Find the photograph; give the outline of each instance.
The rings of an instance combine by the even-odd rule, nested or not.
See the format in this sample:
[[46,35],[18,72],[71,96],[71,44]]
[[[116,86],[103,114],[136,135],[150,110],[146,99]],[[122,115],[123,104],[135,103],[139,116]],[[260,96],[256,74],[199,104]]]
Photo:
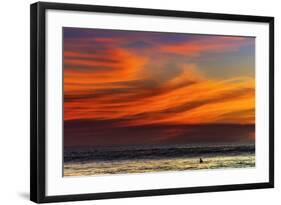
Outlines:
[[182,33],[71,27],[62,27],[63,87],[63,177],[117,174],[133,174],[140,173],[192,171],[222,169],[250,169],[255,167],[255,98],[255,36],[215,35],[195,33]]
[[281,92],[275,89],[281,86],[281,72],[277,68],[281,66],[276,49],[281,52],[281,45],[276,37],[281,35],[281,12],[277,2],[236,0],[188,1],[177,0],[173,1],[149,0],[132,1],[128,0],[84,1],[66,0],[30,1],[3,1],[1,13],[1,72],[0,77],[1,89],[0,134],[2,138],[1,157],[1,190],[0,205],[62,204],[75,205],[181,205],[210,205],[277,204],[270,202],[280,201],[281,186],[281,163],[275,163],[277,156],[281,156],[281,140],[274,137],[281,135]]
[[161,9],[83,4],[38,2],[30,5],[30,200],[39,203],[106,199],[243,190],[273,188],[274,184],[274,17],[246,14],[212,13],[194,10]]

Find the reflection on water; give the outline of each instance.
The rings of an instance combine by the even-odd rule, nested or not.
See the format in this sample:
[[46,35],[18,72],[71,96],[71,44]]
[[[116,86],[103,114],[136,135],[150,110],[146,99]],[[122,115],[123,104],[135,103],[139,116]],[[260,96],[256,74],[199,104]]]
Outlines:
[[104,162],[73,163],[65,163],[64,168],[64,176],[83,176],[101,174],[110,174],[133,173],[137,173],[165,171],[171,171],[192,170],[205,169],[228,168],[236,168],[255,167],[255,155],[246,155],[244,156],[239,156],[217,157],[209,157],[203,159],[203,163],[199,163],[199,158],[179,159],[139,160],[110,161]]
[[[141,147],[119,148],[118,147],[102,149],[96,148],[74,148],[65,150],[64,157],[64,176],[84,176],[106,174],[144,173],[147,172],[174,171],[191,170],[208,169],[231,168],[238,168],[255,167],[255,149],[254,145],[221,145],[219,146],[200,146],[154,147],[145,148]],[[200,162],[200,158],[202,158],[201,164]]]

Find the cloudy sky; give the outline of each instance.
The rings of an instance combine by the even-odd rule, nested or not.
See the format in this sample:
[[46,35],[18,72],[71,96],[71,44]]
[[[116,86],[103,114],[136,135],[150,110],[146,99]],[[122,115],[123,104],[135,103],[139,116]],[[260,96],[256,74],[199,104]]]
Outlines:
[[63,28],[64,46],[64,134],[65,146],[79,146],[84,145],[103,146],[112,145],[153,144],[204,143],[212,143],[228,142],[237,143],[253,141],[255,126],[255,39],[251,37],[242,37],[150,32],[106,30],[102,29]]

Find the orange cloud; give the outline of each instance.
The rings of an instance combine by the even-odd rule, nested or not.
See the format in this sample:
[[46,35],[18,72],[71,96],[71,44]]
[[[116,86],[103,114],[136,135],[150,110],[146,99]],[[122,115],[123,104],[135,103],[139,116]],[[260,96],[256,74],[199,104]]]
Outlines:
[[171,53],[175,54],[179,54],[195,56],[199,55],[204,52],[217,52],[234,51],[240,48],[242,46],[240,45],[245,45],[245,42],[246,38],[240,37],[226,37],[222,36],[222,37],[209,38],[204,40],[200,38],[200,41],[192,41],[188,42],[169,45],[165,45],[160,47],[160,50]]
[[[140,124],[189,124],[212,123],[227,123],[250,124],[254,123],[255,117],[254,109],[255,105],[254,90],[254,84],[252,79],[239,79],[239,82],[220,81],[210,80],[206,80],[184,87],[156,96],[152,96],[139,102],[135,102],[132,107],[136,107],[139,108],[130,110],[131,115],[140,117],[137,117],[131,121],[131,125]],[[121,117],[125,117],[129,112],[129,107],[127,107],[127,112],[125,116],[118,116]],[[234,114],[240,111],[240,115],[236,115]],[[248,111],[246,117],[244,111]]]
[[[64,91],[67,96],[69,93],[78,91],[91,92],[108,87],[121,87],[117,84],[113,85],[118,82],[134,80],[138,79],[139,74],[141,69],[144,65],[146,63],[146,59],[132,54],[124,49],[116,49],[107,51],[108,58],[100,57],[104,55],[82,53],[66,52],[64,54]],[[86,66],[84,70],[81,71],[81,66],[83,69],[83,66]],[[77,57],[74,59],[67,59],[70,57]],[[69,68],[71,65],[71,69]]]
[[145,86],[146,82],[146,76],[141,75],[142,71],[147,60],[121,49],[112,51],[111,58],[119,61],[111,69],[98,71],[91,71],[83,72],[70,69],[65,69],[65,120],[82,119],[90,119],[107,120],[122,119],[119,125],[123,126],[133,125],[162,124],[189,124],[212,123],[227,123],[250,124],[254,123],[255,119],[255,102],[254,79],[242,77],[225,80],[208,80],[199,72],[194,64],[186,65],[182,65],[182,72],[173,78],[166,81],[157,86]]
[[[70,145],[106,145],[158,143],[221,142],[236,142],[253,141],[255,137],[255,96],[254,61],[254,44],[253,38],[205,35],[119,31],[96,29],[77,29],[69,28],[69,32],[65,30],[63,59],[64,75],[64,128],[65,144]],[[242,69],[235,70],[234,67],[238,67]],[[223,73],[219,73],[220,66]]]

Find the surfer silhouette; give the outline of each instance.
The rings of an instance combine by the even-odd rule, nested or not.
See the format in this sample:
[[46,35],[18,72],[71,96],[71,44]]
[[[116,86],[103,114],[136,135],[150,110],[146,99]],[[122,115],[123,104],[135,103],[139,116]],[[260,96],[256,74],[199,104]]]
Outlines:
[[203,161],[201,157],[199,161],[201,163],[203,163]]

